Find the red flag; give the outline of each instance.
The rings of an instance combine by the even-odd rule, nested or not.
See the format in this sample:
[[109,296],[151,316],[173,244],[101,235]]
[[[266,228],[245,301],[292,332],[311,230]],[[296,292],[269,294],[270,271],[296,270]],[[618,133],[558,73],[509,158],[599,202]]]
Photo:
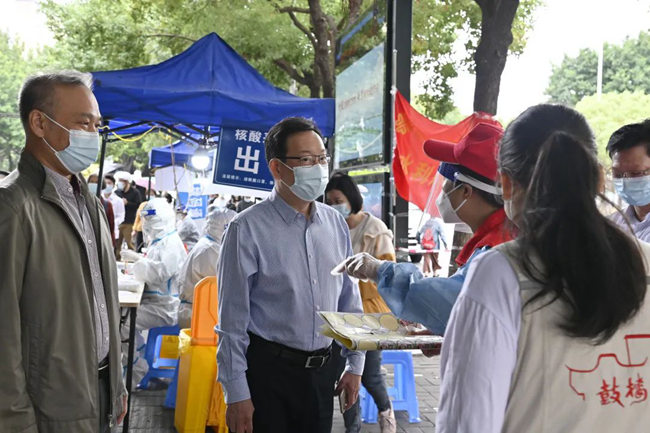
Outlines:
[[[396,146],[393,161],[393,173],[397,192],[404,199],[416,205],[425,212],[429,196],[435,200],[442,186],[442,181],[433,186],[434,177],[440,163],[428,157],[423,150],[423,145],[425,140],[434,138],[450,142],[457,142],[464,136],[479,122],[499,124],[496,120],[492,119],[490,115],[483,113],[474,113],[456,125],[445,125],[434,122],[417,112],[401,94],[397,91],[395,101],[395,124]],[[437,214],[437,210],[429,210],[430,214]]]

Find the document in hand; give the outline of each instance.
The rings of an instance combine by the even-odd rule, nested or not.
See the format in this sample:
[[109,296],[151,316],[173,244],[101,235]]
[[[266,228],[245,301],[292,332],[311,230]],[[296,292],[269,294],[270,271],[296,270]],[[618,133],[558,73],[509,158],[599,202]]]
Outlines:
[[318,312],[326,323],[321,326],[321,334],[336,340],[349,349],[354,350],[391,350],[414,349],[431,349],[440,348],[444,337],[431,335],[410,335],[406,327],[402,325],[396,317],[389,313],[375,313],[371,314],[357,313]]

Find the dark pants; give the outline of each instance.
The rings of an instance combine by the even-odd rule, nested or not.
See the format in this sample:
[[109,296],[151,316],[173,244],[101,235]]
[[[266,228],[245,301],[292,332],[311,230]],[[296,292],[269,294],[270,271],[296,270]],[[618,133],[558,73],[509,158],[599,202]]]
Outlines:
[[99,371],[99,416],[100,414],[99,423],[100,426],[99,431],[101,433],[106,433],[110,432],[109,422],[110,402],[110,391],[109,368],[107,367]]
[[[391,407],[390,399],[387,392],[384,376],[381,372],[381,351],[367,351],[366,354],[364,369],[362,377],[362,384],[374,400],[379,412],[383,412]],[[344,413],[344,422],[347,433],[357,433],[361,430],[360,407],[360,402],[358,398],[356,403]]]
[[338,378],[338,365],[332,358],[321,368],[305,368],[289,362],[281,357],[271,355],[264,345],[256,338],[252,338],[247,353],[248,370],[246,374],[254,408],[253,419],[253,429],[255,433],[294,433],[298,432],[311,433],[330,433],[332,428],[333,406],[335,383]]

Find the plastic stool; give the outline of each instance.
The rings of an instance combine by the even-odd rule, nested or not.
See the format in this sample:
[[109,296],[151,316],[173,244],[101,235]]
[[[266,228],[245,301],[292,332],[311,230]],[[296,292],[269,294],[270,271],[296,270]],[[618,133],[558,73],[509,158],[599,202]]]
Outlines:
[[147,372],[140,382],[138,386],[143,389],[147,388],[150,380],[153,378],[173,378],[176,367],[178,363],[178,359],[169,359],[160,357],[160,352],[164,335],[169,335],[178,336],[180,329],[178,326],[168,326],[164,327],[151,328],[148,332],[147,341],[145,351],[145,359],[149,367]]
[[163,402],[163,407],[173,409],[176,407],[176,401],[178,378],[180,361],[175,368],[174,375],[170,384],[167,391],[164,403]]
[[[394,365],[394,386],[386,388],[391,401],[394,411],[405,410],[409,413],[409,423],[420,423],[418,400],[415,389],[415,383],[412,356],[411,352],[407,351],[393,350],[384,350],[382,353],[382,365],[389,364]],[[372,397],[362,385],[359,395],[361,408],[361,417],[363,422],[368,423],[377,423],[378,410]]]

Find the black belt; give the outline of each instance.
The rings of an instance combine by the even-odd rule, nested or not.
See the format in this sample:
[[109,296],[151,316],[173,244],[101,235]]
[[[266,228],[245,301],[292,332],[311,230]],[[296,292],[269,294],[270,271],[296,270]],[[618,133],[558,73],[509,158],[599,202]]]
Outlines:
[[109,360],[108,356],[105,358],[99,363],[98,368],[99,371],[106,370],[109,365]]
[[282,359],[293,365],[308,369],[322,368],[327,363],[331,355],[331,345],[326,348],[321,349],[311,352],[304,351],[297,349],[291,348],[282,344],[266,340],[256,335],[249,332],[251,343],[271,355]]

